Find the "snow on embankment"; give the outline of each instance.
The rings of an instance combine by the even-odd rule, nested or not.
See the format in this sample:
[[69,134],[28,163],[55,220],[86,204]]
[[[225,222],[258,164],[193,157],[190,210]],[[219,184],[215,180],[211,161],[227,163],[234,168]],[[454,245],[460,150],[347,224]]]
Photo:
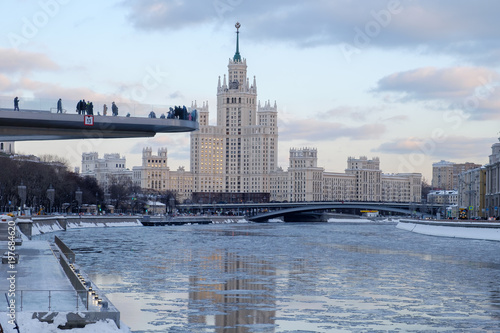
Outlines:
[[73,216],[63,217],[65,216],[49,217],[33,217],[32,219],[26,218],[18,218],[15,222],[19,225],[23,225],[22,231],[29,237],[49,232],[53,232],[70,229],[94,227],[118,227],[141,226],[142,225],[138,217],[130,216],[79,216]]
[[[83,328],[78,328],[67,330],[58,329],[58,325],[64,325],[66,322],[66,313],[60,312],[52,324],[45,322],[41,322],[37,319],[32,319],[32,312],[18,312],[16,315],[20,333],[42,333],[65,332],[92,333],[130,333],[130,329],[122,322],[120,323],[121,329],[117,328],[116,324],[110,320],[102,320],[92,324],[88,324]],[[17,332],[12,324],[8,322],[8,316],[0,312],[0,324],[6,332]]]
[[500,223],[481,222],[479,223],[469,222],[446,222],[428,221],[406,220],[399,220],[401,221],[395,226],[400,229],[422,234],[436,236],[475,239],[500,241]]
[[31,222],[31,236],[42,234],[49,232],[53,232],[58,231],[65,230],[64,223],[58,219],[56,219],[49,217],[45,218],[38,218],[32,220],[28,218],[18,218],[15,223],[27,223]]
[[143,226],[138,217],[120,216],[109,216],[103,217],[83,216],[81,217],[67,217],[67,229],[81,228],[96,227],[115,227],[138,226]]
[[373,221],[368,219],[360,218],[329,218],[327,221],[327,222],[332,223],[372,223]]

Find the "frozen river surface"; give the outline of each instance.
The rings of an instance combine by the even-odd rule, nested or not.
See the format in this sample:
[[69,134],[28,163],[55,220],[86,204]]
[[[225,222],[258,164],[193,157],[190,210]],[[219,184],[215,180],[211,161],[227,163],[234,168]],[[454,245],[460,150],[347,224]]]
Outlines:
[[123,321],[135,332],[422,332],[500,332],[500,242],[436,237],[421,235],[397,229],[394,224],[353,224],[331,223],[313,224],[297,223],[291,224],[277,223],[273,224],[239,224],[161,227],[111,228],[82,229],[56,233],[77,253],[77,261],[121,312]]

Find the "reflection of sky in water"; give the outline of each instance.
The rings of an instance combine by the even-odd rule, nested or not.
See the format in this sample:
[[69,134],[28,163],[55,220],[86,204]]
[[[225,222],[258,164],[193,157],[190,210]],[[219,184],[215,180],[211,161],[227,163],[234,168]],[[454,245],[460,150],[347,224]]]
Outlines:
[[85,249],[77,253],[77,261],[121,312],[123,321],[135,332],[355,332],[378,331],[497,331],[500,326],[500,271],[499,242],[430,237],[396,229],[394,225],[354,225],[329,223],[325,224],[247,224],[136,228],[80,229],[58,234],[72,249]]

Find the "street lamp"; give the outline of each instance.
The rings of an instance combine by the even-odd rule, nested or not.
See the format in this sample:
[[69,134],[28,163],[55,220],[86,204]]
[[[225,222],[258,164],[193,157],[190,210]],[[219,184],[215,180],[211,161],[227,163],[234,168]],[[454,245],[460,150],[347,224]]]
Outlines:
[[170,211],[171,215],[173,215],[175,207],[175,200],[173,196],[171,196],[169,200],[170,206]]
[[25,185],[24,186],[22,181],[21,180],[21,185],[18,186],[18,193],[21,200],[21,204],[20,209],[23,210],[25,205],[27,192],[27,189]]
[[75,200],[77,201],[78,205],[78,213],[80,213],[80,209],[82,204],[82,194],[83,194],[79,187],[78,187],[76,191],[75,192]]
[[55,190],[52,186],[52,184],[50,184],[50,185],[46,192],[46,195],[49,201],[49,212],[52,213],[52,210],[53,204],[55,197]]

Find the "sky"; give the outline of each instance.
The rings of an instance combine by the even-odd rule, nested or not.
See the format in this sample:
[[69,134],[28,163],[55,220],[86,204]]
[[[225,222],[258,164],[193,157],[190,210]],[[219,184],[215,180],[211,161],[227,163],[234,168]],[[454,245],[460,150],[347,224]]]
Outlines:
[[[318,165],[331,172],[344,172],[348,157],[379,157],[383,173],[420,172],[430,183],[433,163],[440,161],[487,163],[492,144],[497,142],[500,99],[500,37],[499,2],[491,0],[476,1],[454,0],[316,0],[310,1],[288,0],[111,0],[107,1],[45,0],[4,0],[0,6],[0,107],[11,107],[14,95],[21,97],[20,107],[29,100],[52,101],[62,98],[64,107],[74,112],[73,100],[99,101],[121,105],[185,105],[209,103],[210,125],[216,123],[216,96],[218,77],[227,74],[228,61],[235,53],[235,23],[240,22],[240,55],[247,60],[249,79],[256,77],[259,101],[277,102],[279,122],[279,167],[288,168],[289,149],[309,147],[318,149]],[[159,134],[152,138],[17,142],[16,152],[36,155],[51,154],[67,158],[72,167],[81,166],[81,152],[97,151],[101,157],[107,153],[118,153],[127,158],[127,168],[141,165],[141,152],[144,147],[167,148],[171,171],[183,165],[189,170],[189,133]]]

